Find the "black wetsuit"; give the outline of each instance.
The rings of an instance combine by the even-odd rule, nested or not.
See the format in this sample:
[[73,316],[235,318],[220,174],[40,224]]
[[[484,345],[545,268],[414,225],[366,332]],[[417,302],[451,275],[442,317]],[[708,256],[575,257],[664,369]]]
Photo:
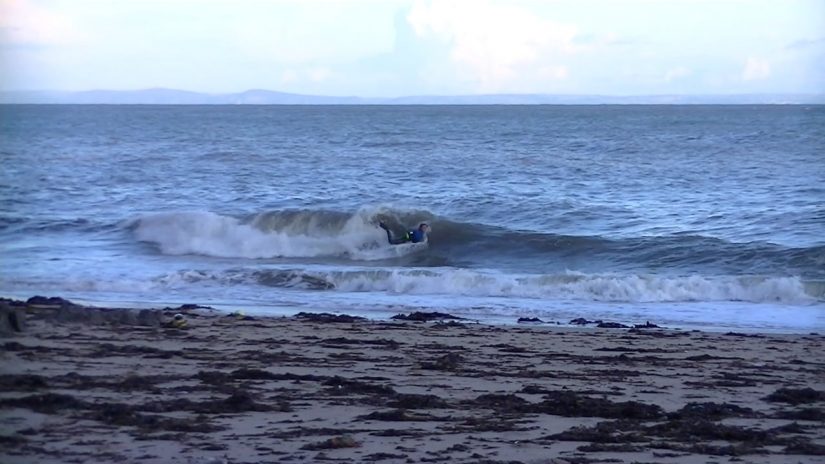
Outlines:
[[379,226],[386,231],[389,244],[395,245],[407,243],[417,243],[422,242],[426,240],[426,233],[418,229],[407,231],[403,236],[399,237],[394,237],[391,230],[384,224],[380,222]]

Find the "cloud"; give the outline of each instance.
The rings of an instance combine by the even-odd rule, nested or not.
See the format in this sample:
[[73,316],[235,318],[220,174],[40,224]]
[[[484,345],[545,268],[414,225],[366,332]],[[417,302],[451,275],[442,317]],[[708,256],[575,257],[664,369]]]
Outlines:
[[[306,66],[318,63],[332,65],[344,63],[391,50],[394,30],[391,22],[387,22],[382,14],[383,9],[373,8],[366,3],[326,2],[260,2],[258,8],[237,8],[229,11],[223,36],[239,53],[251,60],[259,62],[271,62],[292,66]],[[220,5],[224,8],[235,4],[221,0]],[[392,15],[392,9],[385,12]]]
[[759,80],[768,78],[771,74],[771,68],[770,64],[766,59],[757,57],[749,57],[746,62],[742,74],[742,79],[746,81]]
[[325,67],[315,67],[307,70],[307,74],[310,81],[317,83],[325,81],[331,77],[332,72],[329,68]]
[[413,4],[407,18],[419,37],[425,39],[437,39],[448,44],[452,63],[471,81],[475,81],[481,91],[495,91],[519,81],[523,74],[543,70],[544,78],[563,79],[569,75],[561,60],[565,56],[581,50],[585,47],[574,42],[578,29],[572,25],[550,21],[518,6],[490,1],[426,1],[420,0]]
[[280,74],[280,83],[285,85],[310,82],[315,84],[327,81],[333,76],[333,71],[327,67],[319,66],[314,67],[300,68],[290,68],[283,70]]
[[672,68],[667,71],[664,76],[664,80],[667,82],[670,82],[681,79],[688,76],[692,74],[692,72],[689,68],[682,66],[677,66],[679,67]]
[[569,74],[569,68],[566,66],[541,66],[537,71],[537,76],[544,79],[557,79],[559,80],[568,78]]
[[825,45],[825,36],[820,38],[812,39],[802,39],[789,43],[786,47],[786,49],[793,50],[800,50]]
[[28,0],[0,0],[0,41],[5,44],[18,45],[63,45],[77,42],[83,39],[83,35],[69,17],[53,8],[49,9],[39,6]]

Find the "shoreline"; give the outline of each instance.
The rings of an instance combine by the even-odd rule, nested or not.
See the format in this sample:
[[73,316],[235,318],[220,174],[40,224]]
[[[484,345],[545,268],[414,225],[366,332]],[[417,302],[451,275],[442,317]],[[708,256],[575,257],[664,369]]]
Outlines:
[[[668,322],[661,314],[655,314],[655,309],[649,309],[649,313],[637,313],[617,311],[602,311],[603,316],[591,315],[592,311],[574,310],[576,302],[566,301],[555,313],[541,314],[532,311],[522,314],[479,313],[458,308],[444,308],[439,305],[430,307],[398,305],[392,306],[379,304],[377,308],[350,308],[344,309],[316,308],[301,304],[289,305],[244,301],[208,301],[203,307],[225,314],[240,312],[257,317],[290,317],[301,312],[330,312],[354,315],[376,322],[386,322],[392,320],[392,316],[402,313],[440,311],[451,312],[471,322],[493,326],[513,327],[522,325],[521,319],[537,318],[541,321],[531,325],[546,327],[567,327],[588,326],[573,324],[573,320],[592,318],[592,322],[601,321],[622,324],[628,328],[651,323],[665,329],[681,331],[697,331],[713,333],[739,332],[751,334],[805,335],[825,333],[824,320],[816,314],[825,308],[820,304],[800,307],[810,311],[803,313],[797,312],[794,317],[808,318],[807,322],[779,326],[766,320],[760,325],[751,320],[749,324],[737,323],[715,323],[689,320]],[[127,310],[155,309],[172,305],[187,306],[192,299],[182,298],[151,301],[91,299],[85,298],[72,298],[65,301],[85,307],[96,308],[115,308]],[[30,293],[0,294],[0,300],[24,302],[32,298],[45,298],[37,296],[29,298]],[[621,307],[636,307],[649,305],[644,303],[622,303]],[[675,311],[683,304],[676,302],[667,305]],[[763,310],[770,306],[753,304],[754,308]],[[602,303],[607,308],[615,305]],[[723,312],[731,308],[721,308]],[[589,303],[580,303],[585,307]]]
[[646,462],[676,463],[745,461],[754,463],[825,462],[825,336],[812,334],[715,333],[650,327],[626,329],[547,325],[488,325],[441,317],[433,321],[373,320],[313,313],[289,317],[232,314],[200,307],[133,310],[74,307],[53,300],[54,304],[14,304],[4,301],[4,316],[13,313],[19,327],[4,325],[1,339],[0,460],[7,463],[108,462],[162,463],[367,462],[545,463]]

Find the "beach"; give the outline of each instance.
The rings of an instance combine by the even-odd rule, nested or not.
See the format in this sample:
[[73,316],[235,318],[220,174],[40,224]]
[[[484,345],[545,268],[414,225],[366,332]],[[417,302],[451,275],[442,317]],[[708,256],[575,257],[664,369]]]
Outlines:
[[825,462],[825,341],[823,334],[768,334],[674,330],[639,321],[640,327],[614,328],[564,323],[529,323],[500,326],[437,315],[426,320],[371,320],[341,315],[305,312],[291,317],[263,317],[217,311],[195,305],[153,310],[140,310],[80,307],[58,298],[24,301],[4,300],[0,371],[0,461],[7,463],[125,462],[150,463],[384,462],[517,463],[703,463],[707,462],[796,463]]

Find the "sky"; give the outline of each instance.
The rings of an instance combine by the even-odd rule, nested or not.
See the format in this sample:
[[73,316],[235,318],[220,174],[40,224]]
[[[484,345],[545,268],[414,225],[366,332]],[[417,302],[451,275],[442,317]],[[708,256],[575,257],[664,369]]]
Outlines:
[[825,0],[417,0],[349,1],[337,0],[0,0],[0,90],[131,90],[161,87],[212,93],[228,93],[254,89],[332,96],[392,97],[414,95],[530,94],[617,95],[784,93],[825,93]]

